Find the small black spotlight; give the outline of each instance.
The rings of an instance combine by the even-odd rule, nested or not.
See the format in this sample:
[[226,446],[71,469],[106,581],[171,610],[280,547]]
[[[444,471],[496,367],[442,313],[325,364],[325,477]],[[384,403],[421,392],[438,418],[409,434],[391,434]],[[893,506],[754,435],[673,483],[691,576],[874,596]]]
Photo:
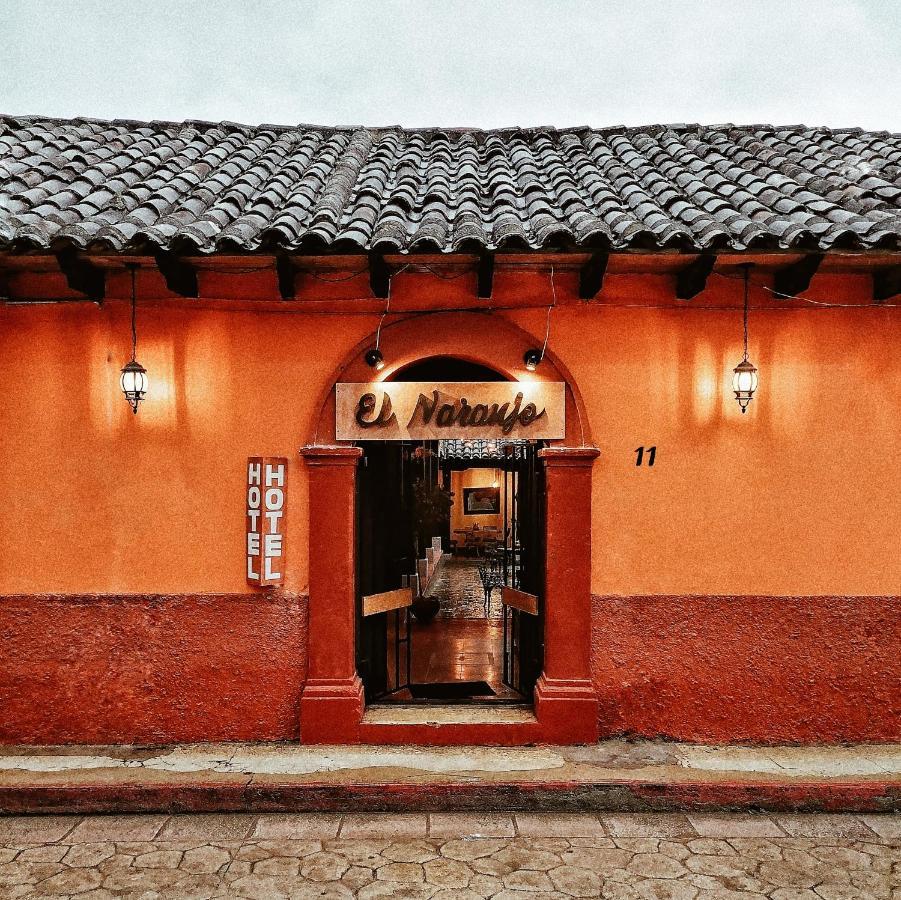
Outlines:
[[527,351],[524,355],[523,359],[525,366],[528,371],[535,371],[542,360],[542,353],[538,350],[533,348]]
[[377,371],[383,370],[385,362],[381,352],[378,348],[370,348],[364,356],[366,364]]

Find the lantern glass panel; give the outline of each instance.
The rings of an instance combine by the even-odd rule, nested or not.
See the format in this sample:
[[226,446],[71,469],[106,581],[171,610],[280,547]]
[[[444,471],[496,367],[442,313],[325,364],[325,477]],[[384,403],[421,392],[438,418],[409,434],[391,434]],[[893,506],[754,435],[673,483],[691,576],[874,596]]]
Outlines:
[[120,385],[125,396],[136,413],[138,401],[143,399],[147,390],[149,382],[145,370],[136,360],[131,360],[122,370],[120,377]]
[[745,393],[752,393],[757,390],[758,382],[758,374],[756,369],[740,367],[735,370],[733,378],[733,387],[736,392]]
[[129,368],[122,371],[121,380],[121,386],[123,391],[127,394],[138,394],[143,395],[146,391],[148,383],[146,373],[142,371]]

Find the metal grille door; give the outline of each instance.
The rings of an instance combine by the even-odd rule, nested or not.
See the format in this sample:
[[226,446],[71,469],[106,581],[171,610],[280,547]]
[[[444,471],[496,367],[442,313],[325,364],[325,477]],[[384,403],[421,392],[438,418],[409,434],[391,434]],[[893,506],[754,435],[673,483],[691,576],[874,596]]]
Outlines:
[[539,445],[530,443],[523,458],[506,462],[505,501],[511,511],[509,534],[504,547],[505,587],[502,592],[503,612],[503,682],[526,697],[531,697],[543,664],[543,636],[544,606],[543,597],[545,522],[544,517],[545,499],[544,470],[538,455]]
[[412,589],[402,587],[402,573],[408,570],[408,487],[406,483],[404,448],[398,443],[372,442],[363,445],[364,454],[357,478],[356,538],[357,564],[357,669],[363,681],[367,702],[409,686],[412,648],[410,613]]

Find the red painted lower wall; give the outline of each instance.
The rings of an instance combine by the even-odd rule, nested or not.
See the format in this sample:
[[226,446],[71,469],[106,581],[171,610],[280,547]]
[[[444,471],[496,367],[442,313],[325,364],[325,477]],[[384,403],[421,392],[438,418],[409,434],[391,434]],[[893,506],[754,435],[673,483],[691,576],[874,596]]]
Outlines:
[[0,596],[0,711],[0,743],[159,743],[179,741],[288,740],[299,737],[299,702],[306,669],[307,606],[305,597],[276,593],[263,595],[91,596]]
[[[300,694],[306,676],[307,598],[276,592],[268,595],[16,596],[0,597],[0,743],[162,743],[178,741],[298,740]],[[851,741],[901,741],[901,597],[597,597],[593,598],[592,644],[594,680],[600,700],[600,737],[623,734],[703,742],[820,743]]]
[[634,597],[594,596],[593,601],[593,676],[600,700],[600,733],[663,737],[696,742],[824,743],[901,740],[901,597]]

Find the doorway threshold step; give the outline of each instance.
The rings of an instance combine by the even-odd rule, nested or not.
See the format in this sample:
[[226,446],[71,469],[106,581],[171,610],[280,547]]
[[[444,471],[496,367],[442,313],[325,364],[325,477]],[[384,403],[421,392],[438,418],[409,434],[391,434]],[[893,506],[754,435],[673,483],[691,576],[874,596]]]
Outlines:
[[499,704],[444,704],[438,705],[391,703],[367,707],[362,720],[363,724],[382,725],[400,725],[501,724],[505,725],[537,723],[533,709],[527,705]]
[[532,708],[526,705],[494,704],[443,704],[439,705],[393,703],[367,707],[360,725],[360,740],[366,743],[390,745],[444,746],[466,744],[482,744],[490,746],[514,746],[538,743],[541,739],[540,726]]

